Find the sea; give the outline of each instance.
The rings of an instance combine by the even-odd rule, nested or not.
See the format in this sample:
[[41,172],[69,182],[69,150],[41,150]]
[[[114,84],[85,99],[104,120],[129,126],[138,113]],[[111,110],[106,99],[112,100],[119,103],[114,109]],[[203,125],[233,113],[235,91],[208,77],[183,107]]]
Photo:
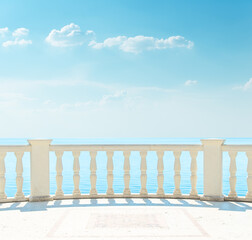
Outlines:
[[[98,138],[54,138],[51,144],[200,144],[200,138]],[[5,191],[8,197],[15,197],[16,189],[16,159],[14,153],[7,153],[5,160],[6,174],[6,182]],[[236,191],[239,196],[245,196],[247,192],[247,158],[245,152],[239,152],[236,159],[237,167],[237,178]],[[132,151],[130,158],[130,188],[132,193],[139,193],[141,188],[140,177],[140,165],[141,159],[138,151]],[[122,152],[116,151],[113,156],[114,172],[113,188],[115,193],[122,193],[124,188],[124,173],[123,169],[124,159]],[[73,190],[73,157],[71,152],[65,152],[62,159],[63,165],[63,190],[65,194],[72,194]],[[174,157],[172,152],[166,151],[164,155],[164,190],[166,194],[172,194],[174,190]],[[90,157],[89,152],[81,152],[80,159],[80,190],[82,194],[88,194],[90,190]],[[146,158],[147,164],[147,187],[148,193],[156,193],[157,189],[157,156],[155,152],[149,151]],[[106,166],[107,162],[106,153],[102,151],[97,153],[97,190],[99,194],[106,193],[107,187],[107,175]],[[190,157],[189,152],[182,152],[181,157],[181,182],[180,186],[182,194],[189,194],[191,189],[190,178]],[[30,153],[25,153],[23,157],[23,191],[25,195],[30,195]],[[227,152],[223,152],[223,194],[227,196],[230,190],[229,181],[229,173],[230,159]],[[56,190],[56,157],[54,152],[50,152],[50,194],[54,195]],[[199,152],[197,158],[197,188],[198,194],[203,194],[203,153]],[[0,145],[24,145],[28,144],[27,139],[23,138],[0,138]],[[220,138],[225,140],[225,144],[252,144],[252,138]]]

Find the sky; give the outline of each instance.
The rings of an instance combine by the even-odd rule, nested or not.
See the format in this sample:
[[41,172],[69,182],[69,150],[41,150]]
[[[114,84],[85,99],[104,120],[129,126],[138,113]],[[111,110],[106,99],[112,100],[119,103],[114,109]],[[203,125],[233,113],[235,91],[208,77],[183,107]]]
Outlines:
[[113,138],[136,137],[252,137],[252,1],[184,0],[71,0],[60,1],[0,0],[0,138]]

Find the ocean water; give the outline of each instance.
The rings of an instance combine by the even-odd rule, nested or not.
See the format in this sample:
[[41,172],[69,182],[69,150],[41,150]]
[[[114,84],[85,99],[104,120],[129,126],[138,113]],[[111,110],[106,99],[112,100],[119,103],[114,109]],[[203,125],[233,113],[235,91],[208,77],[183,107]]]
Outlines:
[[[200,138],[122,138],[120,139],[53,139],[52,144],[200,144]],[[247,191],[247,158],[245,152],[240,152],[237,156],[237,183],[236,188],[238,196],[245,196]],[[16,159],[14,153],[8,153],[5,159],[6,169],[6,193],[8,197],[13,197],[16,192]],[[63,163],[63,190],[65,194],[71,194],[73,190],[73,157],[71,152],[65,152],[62,159]],[[174,157],[172,152],[167,151],[164,155],[164,189],[167,194],[172,194],[174,190]],[[141,187],[140,178],[140,155],[138,151],[133,151],[130,157],[130,164],[131,168],[130,173],[130,188],[132,193],[139,193]],[[81,152],[80,159],[80,189],[83,194],[89,193],[90,189],[90,157],[89,152]],[[150,151],[147,155],[147,189],[149,193],[155,193],[157,190],[157,156],[155,152]],[[115,193],[122,193],[124,187],[123,170],[124,158],[122,152],[115,152],[113,157],[114,169],[113,173],[114,175],[113,187]],[[107,161],[106,152],[98,152],[96,160],[97,162],[97,189],[98,193],[105,193],[107,189],[106,167]],[[190,180],[190,159],[189,152],[182,152],[181,157],[181,190],[183,194],[189,194],[191,189]],[[24,195],[30,195],[30,153],[25,153],[23,159],[23,175],[24,179],[23,188]],[[226,196],[229,192],[229,170],[230,160],[227,152],[223,152],[223,192]],[[56,190],[56,157],[54,152],[50,152],[50,192],[53,196]],[[203,153],[199,152],[197,158],[197,163],[198,167],[197,174],[197,189],[199,194],[203,194]],[[252,144],[252,138],[227,138],[225,144]],[[27,139],[0,139],[0,145],[12,145],[27,144]]]

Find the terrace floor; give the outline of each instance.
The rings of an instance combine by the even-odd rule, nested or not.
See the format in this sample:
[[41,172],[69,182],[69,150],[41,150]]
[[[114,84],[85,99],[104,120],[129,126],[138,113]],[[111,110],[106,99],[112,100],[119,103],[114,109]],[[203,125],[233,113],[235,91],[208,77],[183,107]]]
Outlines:
[[30,203],[32,202],[8,203],[0,204],[0,240],[13,239],[66,239],[126,239],[195,239],[199,240],[204,239],[242,239],[244,240],[251,239],[252,233],[252,203],[238,202],[204,202],[196,200],[166,199],[150,199],[99,199],[61,200],[46,202]]

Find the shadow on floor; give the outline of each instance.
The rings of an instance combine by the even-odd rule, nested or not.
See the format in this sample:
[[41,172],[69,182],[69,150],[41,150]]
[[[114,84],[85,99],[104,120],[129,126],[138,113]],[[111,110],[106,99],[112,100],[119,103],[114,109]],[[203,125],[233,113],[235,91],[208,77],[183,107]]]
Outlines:
[[252,210],[252,203],[236,202],[215,202],[195,200],[177,199],[159,199],[141,198],[137,199],[133,198],[118,199],[85,199],[63,200],[58,200],[46,202],[26,202],[4,203],[0,204],[0,211],[6,211],[17,210],[22,212],[41,211],[47,211],[48,209],[59,208],[64,208],[87,207],[94,207],[115,206],[113,207],[122,206],[137,206],[142,207],[146,206],[159,207],[180,207],[206,208],[215,208],[219,210],[230,211],[243,211]]

